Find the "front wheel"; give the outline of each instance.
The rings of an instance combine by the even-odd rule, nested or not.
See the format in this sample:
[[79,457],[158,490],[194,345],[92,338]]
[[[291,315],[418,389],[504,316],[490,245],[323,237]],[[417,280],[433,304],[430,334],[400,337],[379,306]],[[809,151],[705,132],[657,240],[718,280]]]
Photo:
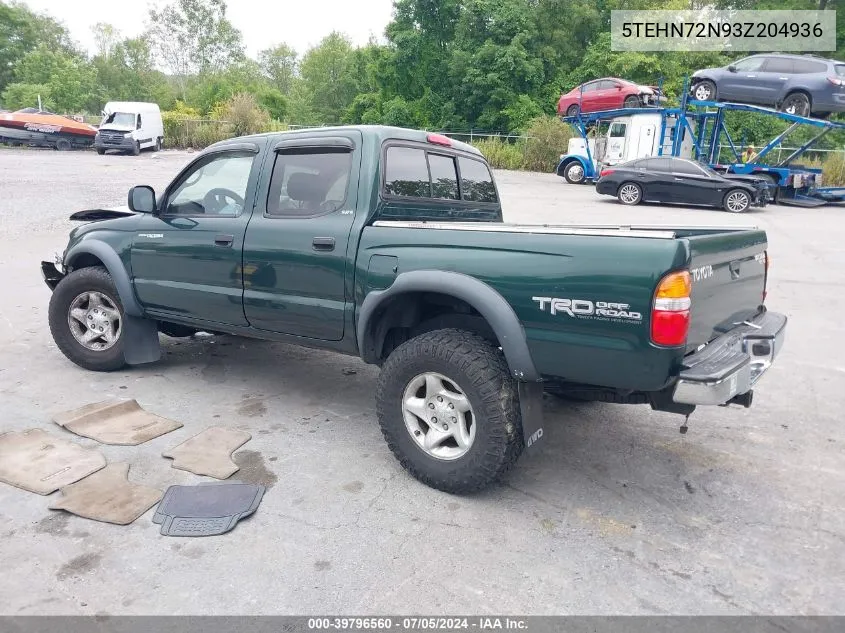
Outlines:
[[124,336],[124,310],[111,276],[103,267],[88,267],[71,272],[56,286],[49,304],[49,326],[55,343],[66,357],[79,366],[92,371],[112,371],[122,368],[125,364],[123,348]]
[[632,206],[638,204],[642,199],[642,189],[638,184],[631,182],[626,182],[621,185],[617,194],[618,199],[623,205]]
[[136,141],[133,148],[131,152],[133,156],[137,156],[140,154],[141,150],[140,146],[140,142]]
[[747,211],[751,203],[751,199],[749,195],[745,190],[735,189],[728,192],[725,196],[723,203],[723,207],[726,211],[734,213],[741,213]]
[[703,101],[711,101],[715,99],[716,95],[716,85],[711,80],[703,80],[695,85],[692,90],[692,95],[696,100]]
[[573,161],[564,168],[564,177],[566,181],[572,184],[580,184],[584,182],[585,178],[585,174],[584,169],[580,162],[576,161]]
[[382,432],[391,450],[404,468],[420,481],[434,488],[451,493],[470,493],[484,488],[499,478],[515,463],[524,447],[516,387],[501,351],[487,340],[473,333],[454,329],[442,329],[423,334],[403,343],[392,352],[382,367],[376,393],[377,413]]
[[641,100],[638,96],[632,95],[625,98],[623,102],[623,108],[638,108],[642,106]]

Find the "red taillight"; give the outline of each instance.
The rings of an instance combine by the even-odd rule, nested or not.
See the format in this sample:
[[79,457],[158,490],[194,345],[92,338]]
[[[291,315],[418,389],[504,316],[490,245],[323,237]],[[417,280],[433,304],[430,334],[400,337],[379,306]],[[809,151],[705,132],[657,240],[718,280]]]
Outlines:
[[613,169],[602,169],[600,173],[600,178],[607,176],[615,172]]
[[688,270],[667,274],[657,286],[651,316],[651,339],[654,344],[666,346],[678,346],[685,344],[688,333],[690,320],[691,292],[691,280]]
[[450,147],[452,146],[452,140],[448,137],[444,135],[438,134],[427,134],[427,142],[434,144]]
[[828,76],[827,79],[830,83],[836,86],[845,86],[845,80],[840,79]]

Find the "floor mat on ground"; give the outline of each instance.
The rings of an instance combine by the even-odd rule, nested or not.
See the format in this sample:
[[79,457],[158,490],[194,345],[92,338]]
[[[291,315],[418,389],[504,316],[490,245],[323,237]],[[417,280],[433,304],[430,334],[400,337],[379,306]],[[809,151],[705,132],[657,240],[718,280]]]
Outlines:
[[240,483],[228,483],[226,484],[205,484],[194,486],[183,486],[175,485],[168,488],[153,517],[153,522],[161,525],[161,534],[171,536],[209,536],[222,534],[231,530],[239,520],[253,514],[261,502],[266,486]]
[[105,457],[96,450],[89,449],[52,435],[40,429],[31,429],[20,432],[8,432],[0,435],[0,480],[28,491],[43,495],[47,495],[62,487],[67,486],[107,466]]
[[247,432],[220,427],[210,427],[179,445],[162,453],[163,457],[174,459],[172,467],[178,469],[188,471],[198,475],[207,475],[221,480],[227,478],[240,469],[231,459],[231,454],[252,438]]
[[63,510],[92,520],[122,525],[126,525],[133,522],[162,498],[162,491],[148,486],[136,484],[128,481],[128,475],[130,467],[129,463],[111,463],[104,468],[82,480],[61,489],[62,497],[48,507],[54,510]]
[[181,423],[149,413],[142,408],[135,399],[130,400],[111,400],[87,405],[80,408],[57,415],[54,419],[55,423],[78,435],[90,438],[105,444],[118,445],[137,445],[182,427]]

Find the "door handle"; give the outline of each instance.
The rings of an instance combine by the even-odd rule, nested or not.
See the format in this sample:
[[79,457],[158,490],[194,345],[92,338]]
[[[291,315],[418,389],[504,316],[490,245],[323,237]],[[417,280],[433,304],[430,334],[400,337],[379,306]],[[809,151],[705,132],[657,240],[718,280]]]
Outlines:
[[335,247],[335,239],[332,237],[314,237],[312,241],[312,246],[314,250],[321,251],[333,251]]
[[219,234],[215,236],[214,242],[216,246],[227,247],[231,247],[233,243],[234,237],[233,235]]

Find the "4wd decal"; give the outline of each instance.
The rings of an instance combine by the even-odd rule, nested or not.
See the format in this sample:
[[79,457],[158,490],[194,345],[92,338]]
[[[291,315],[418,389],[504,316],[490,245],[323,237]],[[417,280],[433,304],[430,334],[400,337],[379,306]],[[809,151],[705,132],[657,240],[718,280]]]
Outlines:
[[626,303],[598,301],[594,302],[590,300],[543,297],[532,297],[532,301],[537,302],[541,311],[548,311],[553,315],[564,314],[573,318],[623,322],[641,322],[643,317],[641,313],[630,309],[630,305]]

